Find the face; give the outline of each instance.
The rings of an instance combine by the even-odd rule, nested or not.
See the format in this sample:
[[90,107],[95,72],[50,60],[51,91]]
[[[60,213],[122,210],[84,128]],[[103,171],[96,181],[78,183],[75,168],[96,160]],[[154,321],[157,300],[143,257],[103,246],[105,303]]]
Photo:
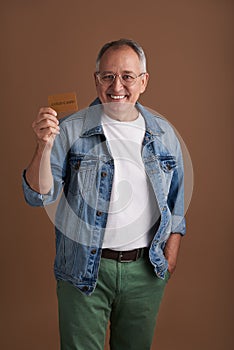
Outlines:
[[[141,93],[145,91],[147,85],[148,77],[148,73],[136,78],[135,85],[127,86],[123,83],[117,75],[115,79],[110,85],[102,85],[95,74],[95,82],[98,96],[102,103],[107,103],[111,102],[120,103],[126,103],[135,104],[139,97]],[[141,66],[138,56],[133,49],[127,46],[124,46],[117,49],[110,48],[105,52],[100,61],[99,72],[101,73],[105,72],[109,73],[111,72],[117,74],[130,73],[131,72],[138,76],[140,74],[144,72]]]

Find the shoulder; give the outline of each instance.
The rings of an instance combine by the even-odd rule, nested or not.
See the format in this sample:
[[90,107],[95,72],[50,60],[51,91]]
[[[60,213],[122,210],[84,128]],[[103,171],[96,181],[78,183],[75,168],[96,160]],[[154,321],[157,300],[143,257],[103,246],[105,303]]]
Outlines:
[[139,103],[137,103],[137,107],[140,111],[145,119],[148,125],[155,131],[161,132],[162,134],[166,134],[170,133],[174,134],[175,133],[175,129],[174,127],[166,118],[156,111],[148,107],[143,106]]
[[100,114],[100,109],[101,104],[99,99],[97,98],[87,107],[77,112],[65,117],[60,119],[60,126],[64,129],[69,129],[75,127],[79,129],[82,129],[84,124],[86,121],[86,119],[93,119],[94,116],[95,118],[97,114]]
[[78,124],[82,124],[87,112],[87,109],[83,109],[83,110],[76,112],[70,115],[64,117],[59,120],[60,126],[64,128],[69,127],[69,125],[71,125],[75,123]]

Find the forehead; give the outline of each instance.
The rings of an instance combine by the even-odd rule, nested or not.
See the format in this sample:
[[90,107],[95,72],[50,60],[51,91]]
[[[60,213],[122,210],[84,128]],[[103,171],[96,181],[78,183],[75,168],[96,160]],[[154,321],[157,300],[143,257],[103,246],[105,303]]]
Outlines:
[[140,68],[140,62],[139,58],[137,54],[132,48],[127,46],[122,46],[124,47],[114,48],[109,48],[103,55],[100,61],[100,71],[107,70],[113,70],[132,71],[139,70]]

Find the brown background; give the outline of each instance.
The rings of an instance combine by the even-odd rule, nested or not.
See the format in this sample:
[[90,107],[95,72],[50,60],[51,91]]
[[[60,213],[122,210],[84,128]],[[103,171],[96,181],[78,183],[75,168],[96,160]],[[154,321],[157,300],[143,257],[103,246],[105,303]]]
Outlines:
[[10,0],[1,4],[1,143],[1,184],[1,252],[0,256],[1,278],[0,298],[1,306],[0,348],[6,350],[58,350],[57,303],[53,273],[54,241],[53,227],[44,209],[32,208],[25,204],[21,190],[21,171],[29,163],[35,143],[31,128],[31,124],[40,106],[45,105],[49,94],[76,91],[80,110],[95,98],[95,89],[92,75],[97,52],[103,43],[123,37],[132,38],[140,42],[147,54],[150,79],[148,89],[141,99],[142,103],[166,116],[179,131],[188,147],[194,166],[195,184],[192,202],[187,215],[188,233],[183,243],[176,273],[169,283],[159,317],[153,350],[208,350],[233,349],[233,217],[232,211],[233,179],[232,139],[233,127],[232,117],[233,111],[233,1],[225,0],[154,0],[139,2],[128,0],[88,2],[56,0],[26,1]]

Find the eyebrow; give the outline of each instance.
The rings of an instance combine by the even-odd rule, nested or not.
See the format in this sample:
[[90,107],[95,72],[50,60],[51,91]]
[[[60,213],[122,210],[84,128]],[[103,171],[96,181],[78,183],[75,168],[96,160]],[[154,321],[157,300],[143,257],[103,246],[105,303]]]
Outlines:
[[[126,73],[124,74],[134,73],[135,74],[133,71],[125,70],[121,72],[123,73],[121,74]],[[112,71],[104,71],[100,73],[110,73],[117,74]]]

